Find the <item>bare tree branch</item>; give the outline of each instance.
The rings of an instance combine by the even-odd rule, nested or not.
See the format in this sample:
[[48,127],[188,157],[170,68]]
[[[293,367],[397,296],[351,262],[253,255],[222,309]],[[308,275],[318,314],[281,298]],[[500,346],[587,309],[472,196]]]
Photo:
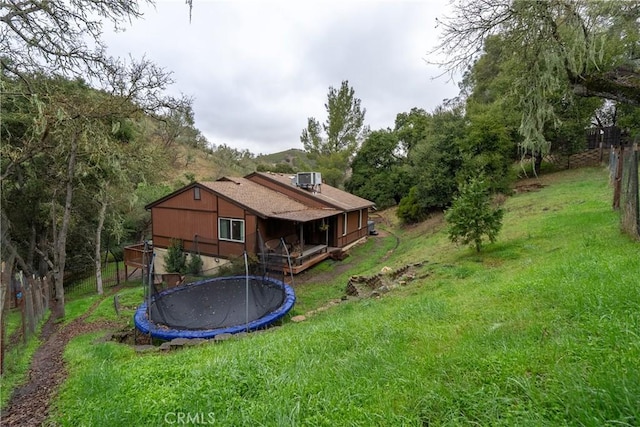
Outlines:
[[25,0],[23,1],[0,1],[0,21],[4,24],[0,30],[0,50],[3,54],[3,61],[16,73],[27,73],[36,70],[67,75],[97,74],[104,64],[105,48],[101,41],[102,29],[105,22],[110,22],[118,29],[123,23],[142,16],[138,1],[120,0]]

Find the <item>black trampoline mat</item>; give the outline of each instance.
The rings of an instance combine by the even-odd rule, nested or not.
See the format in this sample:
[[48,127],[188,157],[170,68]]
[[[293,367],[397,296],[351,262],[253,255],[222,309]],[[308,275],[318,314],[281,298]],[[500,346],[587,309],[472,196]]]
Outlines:
[[221,328],[243,324],[256,320],[280,307],[284,301],[285,293],[284,287],[268,281],[253,277],[248,279],[248,293],[246,280],[243,276],[233,278],[217,279],[186,286],[164,293],[160,293],[151,304],[151,319],[154,323],[163,324],[171,328],[180,329],[212,329]]

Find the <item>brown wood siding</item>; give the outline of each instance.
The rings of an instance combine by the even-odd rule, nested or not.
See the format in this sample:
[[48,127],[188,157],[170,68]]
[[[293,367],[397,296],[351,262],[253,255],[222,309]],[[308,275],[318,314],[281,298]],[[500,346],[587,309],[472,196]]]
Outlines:
[[225,218],[240,219],[244,219],[245,215],[243,208],[232,203],[222,198],[218,198],[218,211],[219,217]]
[[[209,243],[211,242],[204,243],[199,241],[197,246],[197,250],[201,255],[218,256],[218,247],[217,243]],[[154,247],[165,248],[165,249],[169,247],[171,243],[171,238],[159,236],[155,236],[153,241]],[[194,242],[190,240],[186,241],[183,241],[185,251],[196,252],[196,248]]]
[[[205,255],[214,256],[218,256],[219,251],[218,250],[218,244],[216,243],[208,243],[210,242],[204,243],[199,241],[197,245],[197,250],[200,254]],[[189,248],[194,251],[196,251],[195,245],[195,243],[192,248]]]
[[251,181],[273,190],[281,193],[308,206],[315,208],[322,208],[327,206],[310,195],[308,196],[293,187],[289,188],[281,183],[272,181],[258,175],[254,175],[250,177]]
[[[200,187],[200,199],[196,200],[194,196],[194,188],[189,188],[152,207],[152,219],[153,241],[155,246],[163,248],[169,247],[172,239],[182,239],[185,250],[190,251],[198,251],[203,255],[218,255],[217,240],[217,196]],[[194,243],[194,238],[197,234],[199,241],[197,247]]]
[[254,254],[258,252],[257,221],[257,216],[246,213],[245,218],[245,247],[248,253],[254,253]]
[[242,255],[245,249],[244,243],[239,242],[225,241],[221,240],[219,243],[219,248],[220,256],[224,258],[228,258],[229,259],[238,257]]
[[155,207],[152,208],[153,224],[153,236],[159,236],[170,237],[185,240],[192,240],[196,234],[206,239],[211,239],[215,237],[211,219],[213,212],[170,209]]
[[194,188],[190,188],[164,201],[153,207],[154,208],[160,207],[165,208],[174,208],[182,210],[199,210],[212,212],[216,210],[216,195],[203,188],[200,189],[201,200],[194,200]]
[[337,242],[339,247],[344,247],[367,235],[368,233],[367,223],[368,219],[368,213],[367,209],[362,209],[362,224],[361,228],[358,228],[359,211],[347,212],[347,234],[343,236],[343,225],[344,215],[338,215],[337,220]]
[[[245,212],[243,208],[204,189],[200,190],[200,200],[194,199],[194,192],[192,187],[152,207],[153,231],[153,242],[157,247],[166,248],[170,246],[172,239],[182,239],[185,251],[193,252],[197,250],[200,254],[225,258],[233,258],[241,255],[245,249],[249,252],[255,252],[257,247],[257,219],[255,215]],[[245,242],[218,241],[218,217],[245,220]],[[197,248],[194,240],[197,234]]]

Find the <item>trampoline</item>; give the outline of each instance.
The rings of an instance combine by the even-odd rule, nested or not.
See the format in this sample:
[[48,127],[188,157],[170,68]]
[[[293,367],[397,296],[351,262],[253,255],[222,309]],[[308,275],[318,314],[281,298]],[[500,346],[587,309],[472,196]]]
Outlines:
[[264,328],[280,319],[290,311],[296,301],[293,289],[282,281],[270,277],[242,275],[209,279],[162,291],[143,303],[137,310],[134,316],[135,327],[143,333],[162,340],[171,340],[177,338],[212,338],[218,335],[252,331]]

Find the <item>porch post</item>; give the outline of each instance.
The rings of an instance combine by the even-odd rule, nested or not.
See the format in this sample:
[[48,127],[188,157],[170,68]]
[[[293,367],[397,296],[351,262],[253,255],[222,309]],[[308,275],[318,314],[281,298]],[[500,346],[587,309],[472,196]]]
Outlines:
[[304,223],[300,223],[300,243],[302,250],[304,247]]

